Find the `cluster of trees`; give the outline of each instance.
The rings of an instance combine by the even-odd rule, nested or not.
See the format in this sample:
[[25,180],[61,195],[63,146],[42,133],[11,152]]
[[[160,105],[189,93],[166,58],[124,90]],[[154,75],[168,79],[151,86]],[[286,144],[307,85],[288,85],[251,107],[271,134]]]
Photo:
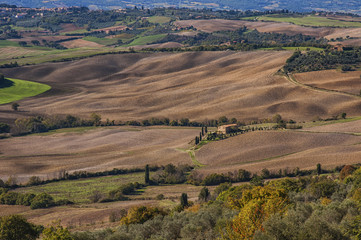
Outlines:
[[358,65],[361,61],[361,48],[357,47],[352,47],[354,48],[344,49],[344,51],[334,51],[327,49],[324,51],[311,51],[304,53],[297,51],[288,59],[283,69],[287,72],[303,72],[323,70],[328,69],[332,69],[341,66],[344,71],[349,71],[354,69],[353,65]]
[[55,206],[72,204],[73,203],[66,199],[55,201],[54,200],[52,196],[46,193],[41,193],[37,195],[31,193],[21,194],[23,193],[13,192],[14,191],[9,192],[8,189],[2,188],[0,188],[0,204],[13,205],[19,205],[30,206],[31,209],[46,208],[52,207]]
[[195,139],[195,145],[198,145],[202,140],[204,136],[208,133],[208,129],[207,126],[205,127],[202,126],[201,133],[200,131],[199,136],[196,136]]
[[183,183],[187,181],[187,176],[189,173],[193,168],[192,166],[188,165],[182,165],[176,166],[172,164],[168,164],[161,169],[155,172],[152,177],[149,183],[152,184],[176,184]]
[[[282,48],[283,47],[308,46],[308,47],[312,46],[327,47],[327,39],[316,39],[316,38],[300,34],[290,36],[290,35],[275,33],[261,33],[256,30],[250,31],[245,27],[242,27],[235,31],[222,31],[211,33],[200,32],[195,36],[184,36],[173,34],[169,34],[164,38],[158,41],[159,43],[166,42],[178,42],[188,46],[218,46],[224,43],[228,43],[231,44],[234,50],[249,50],[261,48],[276,47]],[[212,49],[215,50],[220,50],[220,47]],[[206,50],[213,50],[208,48]]]
[[[63,128],[68,128],[84,126],[99,126],[101,122],[101,115],[94,113],[92,113],[89,120],[79,118],[72,115],[68,115],[64,117],[59,115],[49,116],[38,116],[23,118],[16,119],[15,123],[14,132],[15,135],[46,132],[50,130],[58,129]],[[110,121],[108,124],[111,125]]]
[[126,195],[131,195],[135,193],[137,189],[141,189],[145,186],[137,182],[134,183],[130,183],[121,185],[121,186],[116,189],[109,192],[107,196],[105,196],[99,191],[93,191],[93,193],[89,196],[89,200],[93,203],[99,202],[102,203],[116,201],[121,201],[128,200],[128,197],[124,196]]
[[[223,184],[216,188],[213,198],[209,194],[208,189],[203,188],[199,195],[199,203],[192,203],[188,201],[186,193],[181,195],[180,205],[168,211],[152,207],[140,206],[130,209],[121,221],[121,226],[112,231],[80,232],[72,234],[75,240],[88,239],[98,239],[101,235],[102,239],[203,239],[295,239],[358,239],[361,234],[361,189],[361,170],[351,166],[345,166],[341,171],[340,177],[333,175],[312,176],[280,179],[267,182],[264,186],[259,186],[246,184],[239,186],[232,186],[228,184]],[[207,203],[207,199],[214,200]]]
[[247,182],[249,181],[255,185],[263,185],[264,180],[267,179],[287,177],[296,177],[303,176],[316,175],[328,173],[336,173],[341,172],[342,166],[334,167],[336,168],[328,170],[326,169],[322,169],[321,165],[318,163],[315,170],[300,170],[298,167],[293,169],[286,168],[275,171],[268,170],[267,168],[262,169],[259,174],[248,171],[244,169],[235,170],[234,172],[222,173],[223,174],[214,173],[207,175],[202,174],[197,171],[192,171],[187,177],[187,182],[191,184],[199,186],[200,185],[206,186],[217,185],[228,182]]

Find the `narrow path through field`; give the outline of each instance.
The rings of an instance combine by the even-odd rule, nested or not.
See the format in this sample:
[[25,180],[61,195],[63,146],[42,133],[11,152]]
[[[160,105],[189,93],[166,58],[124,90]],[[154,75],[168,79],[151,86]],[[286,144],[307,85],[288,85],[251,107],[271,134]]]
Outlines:
[[296,78],[290,73],[285,73],[285,78],[290,82],[298,86],[311,90],[320,92],[324,92],[333,93],[346,96],[352,97],[360,99],[361,97],[360,95],[344,92],[336,90],[326,89],[313,86],[306,84],[304,84],[296,80]]

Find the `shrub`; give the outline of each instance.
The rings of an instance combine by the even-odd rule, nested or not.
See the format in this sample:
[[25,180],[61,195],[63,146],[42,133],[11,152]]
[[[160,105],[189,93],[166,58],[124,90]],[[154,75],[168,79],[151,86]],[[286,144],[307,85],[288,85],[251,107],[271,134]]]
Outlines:
[[128,224],[139,223],[143,223],[153,218],[158,215],[164,215],[165,217],[166,213],[164,210],[154,207],[140,206],[138,207],[134,207],[129,210],[126,216],[121,219],[121,224],[130,225]]
[[209,175],[204,178],[202,182],[202,185],[206,186],[217,185],[222,183],[230,181],[229,180],[229,178],[222,174],[219,174],[215,173],[210,175]]
[[31,209],[46,208],[48,208],[56,205],[55,204],[53,197],[46,193],[42,193],[38,195],[33,199],[33,200],[30,206]]
[[15,215],[11,215],[9,216],[1,217],[0,220],[0,239],[9,240],[34,240],[38,238],[40,234],[40,229],[36,226],[28,222],[27,221],[23,216]]

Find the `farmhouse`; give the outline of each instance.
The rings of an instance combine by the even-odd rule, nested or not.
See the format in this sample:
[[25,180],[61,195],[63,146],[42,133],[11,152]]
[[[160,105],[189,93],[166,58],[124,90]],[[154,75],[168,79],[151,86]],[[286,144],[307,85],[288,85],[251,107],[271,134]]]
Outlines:
[[343,51],[344,46],[341,44],[337,44],[334,46],[334,50],[341,52]]
[[227,125],[223,125],[218,127],[218,132],[221,133],[226,134],[230,133],[233,129],[237,129],[237,127],[238,129],[237,124],[231,124]]

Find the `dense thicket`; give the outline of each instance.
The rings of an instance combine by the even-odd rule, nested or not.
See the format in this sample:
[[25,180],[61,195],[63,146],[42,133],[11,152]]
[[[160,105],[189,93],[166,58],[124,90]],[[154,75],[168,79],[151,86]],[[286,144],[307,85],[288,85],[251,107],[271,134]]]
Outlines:
[[361,48],[356,47],[351,49],[347,49],[344,51],[334,51],[330,50],[320,51],[311,51],[303,53],[299,51],[297,51],[288,59],[284,69],[287,72],[302,72],[315,71],[335,68],[344,65],[348,66],[341,70],[347,71],[355,69],[351,65],[357,65],[361,63]]

